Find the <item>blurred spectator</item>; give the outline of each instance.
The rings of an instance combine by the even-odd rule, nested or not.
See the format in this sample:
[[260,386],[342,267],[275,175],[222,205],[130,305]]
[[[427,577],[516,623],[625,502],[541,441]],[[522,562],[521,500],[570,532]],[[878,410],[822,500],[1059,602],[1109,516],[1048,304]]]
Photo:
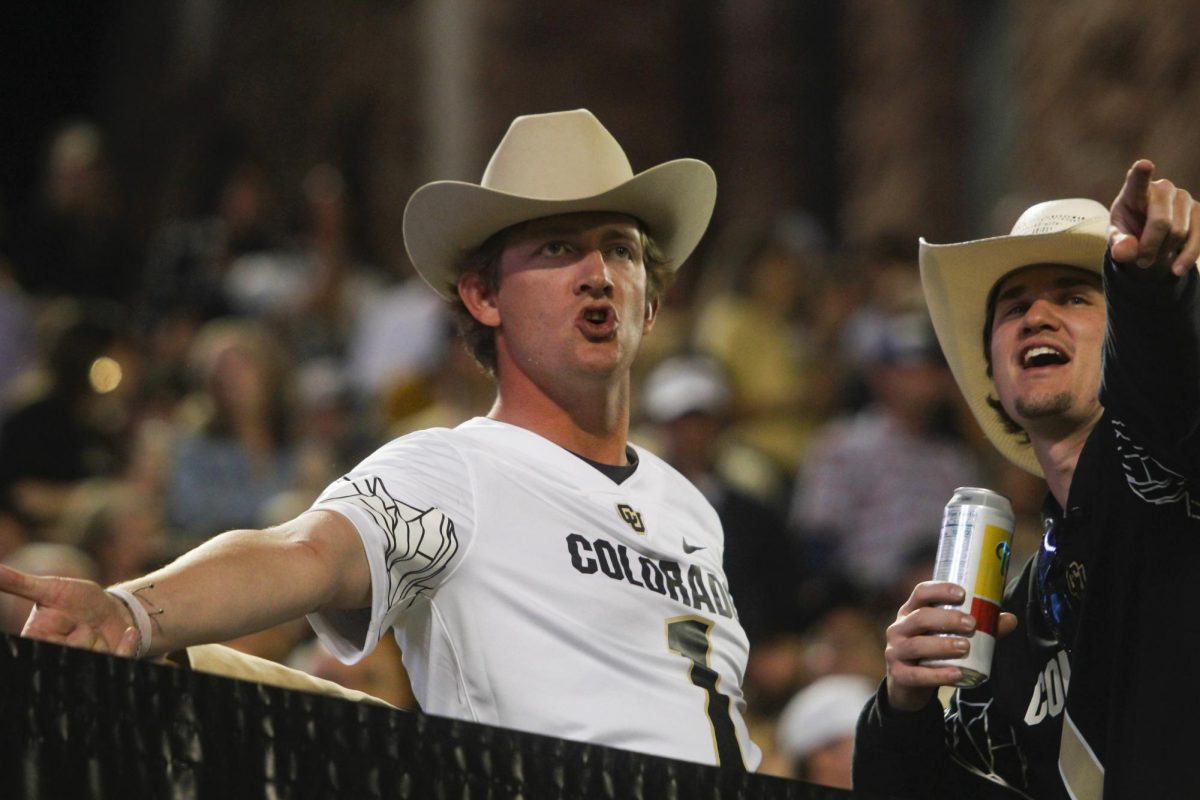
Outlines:
[[[430,375],[443,367],[453,336],[453,324],[446,305],[421,279],[414,277],[378,293],[365,301],[350,341],[347,366],[350,383],[358,395],[374,404],[393,405],[417,384],[425,383]],[[387,415],[393,421],[405,415],[396,410]]]
[[924,313],[892,318],[873,355],[866,375],[873,402],[858,414],[829,423],[812,444],[799,479],[791,519],[819,563],[846,576],[867,593],[887,592],[911,547],[924,543],[939,527],[943,507],[956,487],[976,483],[979,469],[970,452],[944,423],[952,384]]
[[277,249],[280,243],[276,195],[266,166],[252,155],[243,153],[228,159],[220,155],[210,169],[217,176],[211,196],[200,201],[203,209],[198,217],[167,222],[151,239],[144,282],[143,312],[149,315],[153,328],[173,318],[182,318],[196,324],[227,314],[233,309],[225,293],[226,273],[234,260],[247,254]]
[[71,495],[61,521],[53,535],[57,541],[78,547],[93,560],[97,571],[96,581],[106,586],[131,579],[163,565],[167,560],[164,517],[156,500],[129,486],[113,481],[101,480],[80,485]]
[[16,381],[34,362],[34,340],[33,317],[28,298],[12,278],[9,271],[9,266],[0,256],[0,421],[5,416],[11,402],[11,397]]
[[259,510],[258,524],[261,528],[284,523],[307,510],[326,486],[345,473],[379,446],[380,439],[369,434],[361,422],[367,415],[356,413],[352,395],[338,366],[329,359],[316,359],[302,366],[297,377],[297,422],[295,429],[300,435],[293,437],[292,448],[294,454],[291,486],[267,500]]
[[841,331],[842,348],[850,362],[856,366],[868,364],[890,331],[890,321],[896,317],[922,310],[925,306],[920,284],[915,241],[898,237],[880,237],[852,256],[858,260],[857,267],[865,283],[862,300],[848,316]]
[[456,342],[446,350],[438,363],[427,372],[411,376],[406,380],[397,379],[386,394],[380,398],[380,405],[388,437],[400,436],[406,433],[431,427],[453,427],[473,417],[486,414],[494,401],[494,385],[480,366],[460,343]]
[[381,291],[380,281],[357,257],[351,235],[353,211],[342,174],[330,164],[319,164],[308,172],[302,184],[305,223],[298,245],[244,254],[232,261],[222,284],[235,312],[267,319],[280,332],[292,357],[299,363],[317,357],[343,358],[364,306]]
[[[309,361],[300,367],[297,377],[299,422],[297,426],[302,444],[322,451],[331,478],[340,476],[378,447],[382,441],[381,436],[370,429],[365,414],[358,413],[355,395],[340,364],[332,359],[321,358]],[[318,492],[330,481],[326,480],[316,488]]]
[[803,639],[803,668],[800,683],[807,683],[822,675],[841,673],[861,675],[877,682],[883,677],[884,630],[872,608],[845,597],[838,603],[830,606],[816,623],[806,630]]
[[819,301],[825,274],[824,235],[812,225],[801,225],[786,215],[753,245],[742,263],[734,272],[733,286],[707,303],[697,316],[693,333],[696,349],[717,358],[728,371],[733,389],[734,435],[772,457],[783,474],[793,474],[812,428],[824,415],[836,393],[839,366],[824,357],[830,334]]
[[117,474],[123,463],[122,437],[131,421],[131,404],[136,396],[138,363],[134,351],[107,307],[81,306],[68,300],[47,308],[43,321],[47,332],[43,368],[37,380],[30,380],[30,396],[17,403],[0,425],[0,491],[9,491],[18,509],[40,525],[55,520],[64,507],[64,499],[80,480]]
[[187,355],[200,326],[211,320],[232,314],[234,309],[225,284],[227,274],[234,261],[249,254],[277,250],[280,246],[278,201],[268,171],[261,160],[234,143],[232,156],[223,149],[202,167],[211,186],[201,190],[200,215],[171,221],[162,226],[150,239],[139,301],[138,322],[149,355],[148,392],[161,411],[168,411],[186,394],[188,383]]
[[[35,542],[23,546],[3,561],[4,565],[35,576],[54,576],[77,579],[97,580],[96,568],[90,557],[74,546],[55,543]],[[33,607],[32,602],[14,595],[4,594],[0,596],[0,633],[16,634],[20,632]]]
[[788,703],[780,716],[776,729],[774,757],[763,765],[763,771],[812,783],[846,789],[851,789],[851,764],[854,735],[858,716],[866,702],[875,692],[877,684],[864,676],[849,674],[832,674],[818,679],[797,693]]
[[31,524],[13,503],[7,491],[0,490],[0,563],[31,540]]
[[248,321],[218,320],[208,323],[197,336],[189,360],[199,388],[186,403],[184,426],[172,456],[168,486],[168,519],[176,532],[186,537],[206,538],[223,530],[257,526],[267,500],[290,487],[293,475],[292,402],[287,365],[278,341],[262,326]]
[[176,441],[180,433],[174,421],[156,416],[147,416],[142,418],[130,437],[128,463],[123,476],[125,482],[134,490],[162,502],[167,495],[171,463]]
[[100,128],[88,121],[73,121],[58,129],[50,143],[45,170],[29,230],[17,240],[15,258],[18,282],[30,293],[39,296],[65,295],[79,298],[129,302],[141,259],[117,202]]
[[910,237],[880,236],[861,249],[847,255],[847,268],[839,271],[839,275],[847,276],[841,289],[855,294],[856,303],[845,319],[838,335],[837,350],[846,372],[841,401],[848,409],[857,410],[870,401],[870,390],[865,377],[891,330],[893,319],[925,310],[925,302],[921,289],[915,241]]

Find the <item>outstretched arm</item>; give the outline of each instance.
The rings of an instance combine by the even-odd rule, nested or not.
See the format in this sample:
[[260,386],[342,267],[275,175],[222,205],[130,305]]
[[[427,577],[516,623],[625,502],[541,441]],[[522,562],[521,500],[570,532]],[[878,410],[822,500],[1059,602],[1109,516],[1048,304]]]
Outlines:
[[311,511],[281,526],[263,531],[242,530],[223,533],[150,575],[119,585],[145,610],[150,626],[149,642],[140,634],[138,621],[124,601],[93,582],[53,577],[35,577],[0,566],[0,592],[21,596],[35,603],[22,635],[121,656],[154,656],[194,644],[223,641],[322,609],[352,608],[370,605],[370,581],[367,560],[356,530],[342,515],[328,511]]
[[1138,442],[1166,460],[1174,470],[1194,471],[1196,459],[1192,453],[1200,423],[1200,280],[1194,263],[1200,255],[1200,204],[1185,190],[1164,179],[1154,180],[1154,164],[1144,159],[1133,164],[1111,209],[1109,237],[1112,258],[1105,268],[1105,287],[1108,309],[1108,333],[1106,337],[1102,402],[1114,417],[1131,426]]

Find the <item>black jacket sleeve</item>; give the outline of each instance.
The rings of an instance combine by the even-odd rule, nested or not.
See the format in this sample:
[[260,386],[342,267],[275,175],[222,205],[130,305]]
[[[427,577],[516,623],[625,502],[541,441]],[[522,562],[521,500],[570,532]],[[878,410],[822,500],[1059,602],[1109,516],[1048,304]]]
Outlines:
[[863,709],[857,725],[853,761],[853,786],[856,791],[884,796],[917,800],[961,800],[967,798],[1010,800],[1021,795],[972,773],[953,760],[946,745],[943,710],[936,697],[924,708],[915,712],[895,711],[888,706],[885,683],[881,685],[876,694]]
[[1117,264],[1106,254],[1104,280],[1108,314],[1108,328],[1105,339],[1101,400],[1104,408],[1139,432],[1139,436],[1152,451],[1170,460],[1173,468],[1194,474],[1200,427],[1200,277],[1194,268],[1183,277],[1146,275],[1135,267]]

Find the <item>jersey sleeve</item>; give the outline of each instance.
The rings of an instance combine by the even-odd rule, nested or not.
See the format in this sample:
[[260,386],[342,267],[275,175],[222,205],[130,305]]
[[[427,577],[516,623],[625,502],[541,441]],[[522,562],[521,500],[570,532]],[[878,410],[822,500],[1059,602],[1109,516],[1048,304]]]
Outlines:
[[311,626],[335,656],[347,663],[354,663],[372,651],[384,634],[417,604],[427,601],[450,578],[469,548],[475,521],[468,465],[444,432],[428,431],[401,438],[385,446],[324,490],[311,508],[339,513],[353,524],[363,544],[371,576],[371,604],[369,608],[318,612],[308,616]]

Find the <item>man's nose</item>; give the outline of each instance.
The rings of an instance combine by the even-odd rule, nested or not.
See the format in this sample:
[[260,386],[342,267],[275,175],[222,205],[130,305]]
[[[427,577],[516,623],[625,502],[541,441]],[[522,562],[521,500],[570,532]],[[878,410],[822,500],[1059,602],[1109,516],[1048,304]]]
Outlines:
[[586,251],[580,263],[580,276],[576,285],[576,293],[589,295],[595,298],[606,297],[611,297],[613,292],[613,284],[609,276],[608,266],[601,251],[597,249]]
[[1059,323],[1059,317],[1053,303],[1044,298],[1038,298],[1032,302],[1022,318],[1023,328],[1027,331],[1034,331],[1057,327]]

